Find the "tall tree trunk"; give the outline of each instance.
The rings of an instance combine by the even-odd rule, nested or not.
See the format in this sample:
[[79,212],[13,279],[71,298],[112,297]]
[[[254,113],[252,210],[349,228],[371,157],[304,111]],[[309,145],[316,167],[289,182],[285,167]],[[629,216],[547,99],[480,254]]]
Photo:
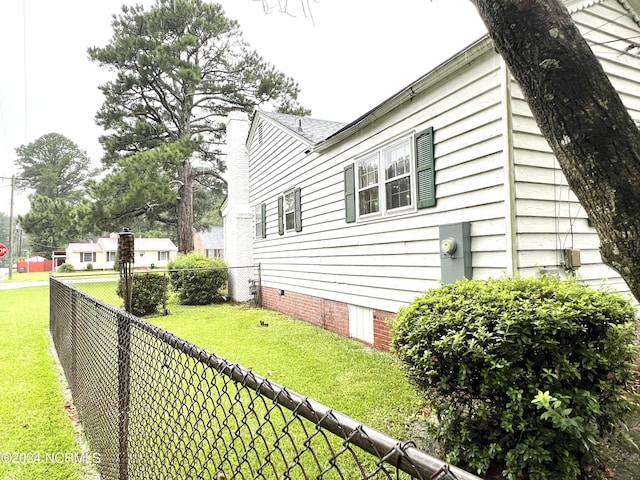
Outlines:
[[178,249],[180,253],[187,253],[194,250],[194,240],[193,225],[194,221],[193,206],[193,183],[194,181],[192,167],[190,162],[187,158],[183,163],[180,188],[177,203],[177,221]]
[[521,87],[537,123],[556,156],[569,184],[594,224],[600,237],[603,261],[621,274],[636,298],[640,300],[640,184],[640,133],[597,59],[578,30],[561,0],[471,0],[476,6],[486,25],[497,50],[502,56]]

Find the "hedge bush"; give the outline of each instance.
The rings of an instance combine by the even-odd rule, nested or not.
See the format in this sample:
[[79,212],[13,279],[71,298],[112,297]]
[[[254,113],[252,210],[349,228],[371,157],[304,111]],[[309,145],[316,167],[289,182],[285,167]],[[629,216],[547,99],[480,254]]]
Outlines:
[[171,280],[172,289],[178,293],[178,302],[186,305],[205,305],[217,302],[222,300],[221,290],[225,288],[228,277],[228,271],[225,262],[218,258],[212,259],[195,252],[179,255],[176,259],[168,264],[169,273]]
[[[131,313],[137,316],[143,316],[158,312],[158,307],[166,305],[168,290],[168,282],[166,277],[162,274],[148,273],[134,274],[133,278],[132,291]],[[122,280],[120,279],[118,285],[117,294],[124,299],[122,288]]]
[[431,290],[400,311],[392,327],[392,347],[404,364],[409,377],[425,393],[433,414],[430,431],[446,450],[449,461],[488,475],[496,473],[510,479],[575,479],[582,471],[603,464],[603,446],[632,408],[624,393],[630,388],[634,372],[636,312],[631,303],[619,294],[591,289],[575,281],[543,277],[488,280],[466,280]]
[[65,273],[70,273],[75,271],[73,265],[69,263],[64,263],[58,268],[58,272]]

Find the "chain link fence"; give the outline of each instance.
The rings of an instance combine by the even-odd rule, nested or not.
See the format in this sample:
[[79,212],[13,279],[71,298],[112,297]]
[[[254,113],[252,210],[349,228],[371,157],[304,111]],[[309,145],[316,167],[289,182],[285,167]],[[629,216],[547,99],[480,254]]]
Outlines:
[[[196,275],[208,272],[213,272],[225,269],[228,279],[225,286],[218,291],[210,293],[210,297],[206,303],[210,304],[221,303],[232,301],[237,302],[250,302],[257,306],[262,306],[260,283],[260,265],[238,267],[210,268],[171,270],[162,270],[158,269],[133,271],[134,283],[140,278],[149,275],[156,275],[162,277],[167,294],[162,303],[158,303],[158,312],[168,314],[167,297],[173,292],[171,279],[174,274],[188,275],[192,273]],[[89,272],[86,271],[68,274],[52,274],[55,278],[73,285],[79,290],[110,305],[121,307],[125,304],[118,292],[119,273],[114,271],[97,271]]]
[[92,452],[100,454],[97,467],[103,479],[366,479],[399,479],[470,480],[478,478],[413,448],[412,444],[400,442],[333,410],[201,349],[104,302],[91,297],[75,286],[52,277],[50,281],[50,330]]

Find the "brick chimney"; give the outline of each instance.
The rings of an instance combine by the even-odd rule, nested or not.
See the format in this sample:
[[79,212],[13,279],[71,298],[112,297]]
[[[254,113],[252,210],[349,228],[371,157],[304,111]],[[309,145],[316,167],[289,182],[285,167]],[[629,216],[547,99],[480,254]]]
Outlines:
[[251,300],[252,296],[249,289],[249,279],[253,278],[253,272],[248,267],[253,267],[253,213],[249,204],[249,157],[246,145],[249,128],[249,121],[246,113],[238,111],[231,111],[227,117],[226,138],[227,151],[226,174],[228,194],[222,212],[224,223],[225,245],[225,260],[229,268],[229,295],[232,300],[240,302]]

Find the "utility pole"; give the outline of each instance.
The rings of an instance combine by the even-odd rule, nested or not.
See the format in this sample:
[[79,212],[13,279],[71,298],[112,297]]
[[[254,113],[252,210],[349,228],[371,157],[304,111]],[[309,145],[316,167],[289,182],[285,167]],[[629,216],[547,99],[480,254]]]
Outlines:
[[15,180],[15,173],[11,178],[11,190],[10,205],[9,236],[9,280],[13,279],[12,278],[12,270],[14,254],[13,253],[13,212],[14,202]]
[[15,174],[10,177],[4,177],[0,176],[0,180],[11,180],[10,208],[9,221],[9,229],[8,250],[9,272],[8,278],[12,280],[12,268],[14,255],[13,254],[13,217],[14,197],[16,178]]

